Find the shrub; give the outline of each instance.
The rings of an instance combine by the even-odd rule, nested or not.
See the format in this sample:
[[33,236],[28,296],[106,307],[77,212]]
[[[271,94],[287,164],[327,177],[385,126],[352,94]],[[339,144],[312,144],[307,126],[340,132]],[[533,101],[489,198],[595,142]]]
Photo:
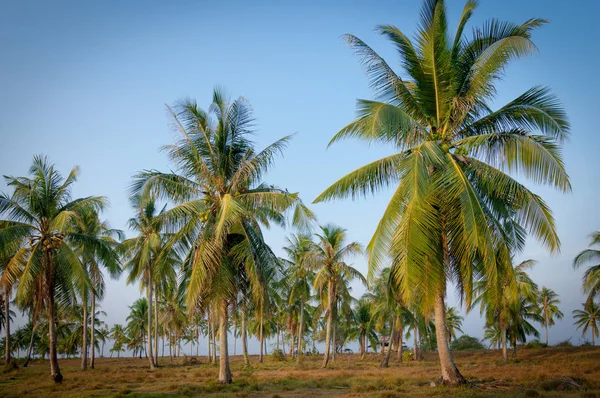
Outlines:
[[408,361],[413,359],[413,353],[410,351],[404,351],[402,355],[403,362],[404,361]]
[[274,360],[279,361],[285,361],[286,359],[282,349],[274,349],[271,353],[271,355],[270,355]]
[[538,340],[534,340],[529,342],[524,346],[527,348],[545,348],[548,346],[544,343],[542,343]]
[[556,347],[571,347],[573,346],[569,339],[568,339],[566,340],[565,340],[556,344]]
[[450,348],[457,351],[464,350],[475,350],[484,349],[484,347],[480,340],[474,337],[466,335],[463,335],[451,342]]

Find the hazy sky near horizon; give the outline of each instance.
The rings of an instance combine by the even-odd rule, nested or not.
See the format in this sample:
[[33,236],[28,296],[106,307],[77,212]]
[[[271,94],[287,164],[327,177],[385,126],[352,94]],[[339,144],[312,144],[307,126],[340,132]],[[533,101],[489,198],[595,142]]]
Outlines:
[[[394,24],[410,36],[416,29],[421,1],[373,1],[197,2],[115,1],[93,2],[67,1],[3,1],[0,6],[0,175],[26,175],[34,153],[48,155],[65,175],[74,164],[82,168],[73,196],[104,195],[112,205],[103,215],[114,227],[126,230],[126,221],[132,214],[126,191],[134,172],[144,169],[169,170],[170,166],[159,148],[177,138],[169,127],[165,106],[185,97],[193,97],[205,108],[209,106],[214,85],[225,87],[232,98],[244,95],[252,104],[257,120],[255,141],[260,148],[287,134],[298,133],[265,181],[298,192],[307,204],[339,177],[390,152],[388,148],[348,141],[326,148],[331,136],[354,118],[356,98],[372,98],[367,79],[352,51],[340,40],[343,33],[352,33],[368,43],[399,71],[398,58],[392,45],[372,30],[378,24]],[[600,31],[594,27],[600,7],[595,1],[564,2],[541,0],[482,0],[469,26],[477,26],[490,17],[519,22],[532,17],[548,18],[550,23],[533,33],[540,54],[512,63],[498,88],[497,105],[504,104],[535,84],[549,85],[562,101],[572,124],[572,137],[564,146],[564,156],[574,189],[570,195],[528,183],[533,191],[542,195],[554,211],[562,246],[561,254],[552,256],[532,240],[518,259],[534,258],[539,262],[530,275],[541,286],[551,287],[559,294],[565,318],[549,331],[551,343],[567,339],[579,344],[582,332],[574,330],[571,313],[584,300],[580,290],[582,272],[573,272],[572,258],[588,245],[588,233],[600,229],[600,216],[597,209],[600,180],[599,138],[596,115],[600,82],[596,74],[599,56]],[[391,194],[386,191],[372,198],[311,205],[322,224],[331,222],[347,228],[351,239],[367,244]],[[126,286],[124,278],[110,282],[101,308],[108,313],[107,324],[124,323],[131,303],[141,295],[137,286]],[[465,320],[463,332],[483,338],[483,323],[476,308]],[[281,256],[287,230],[274,229],[266,233],[268,242]],[[465,1],[448,0],[448,16],[453,31]],[[366,260],[357,257],[353,263],[366,275]],[[450,304],[458,303],[453,291],[448,292]],[[365,289],[356,283],[354,293],[358,297]],[[6,191],[5,181],[0,181],[0,191]]]

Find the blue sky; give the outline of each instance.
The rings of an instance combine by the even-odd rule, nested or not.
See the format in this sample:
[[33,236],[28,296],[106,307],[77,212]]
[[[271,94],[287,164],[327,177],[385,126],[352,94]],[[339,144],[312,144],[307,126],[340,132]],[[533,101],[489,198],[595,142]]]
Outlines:
[[[389,152],[385,147],[367,146],[358,142],[346,142],[325,148],[332,135],[353,119],[356,98],[371,98],[371,92],[357,58],[341,40],[343,33],[352,33],[370,44],[394,66],[399,64],[392,46],[372,30],[378,24],[393,24],[410,35],[417,25],[420,1],[379,1],[201,2],[107,1],[3,2],[0,17],[0,174],[25,175],[34,154],[47,154],[65,174],[74,164],[81,167],[81,176],[73,191],[76,196],[105,195],[112,204],[104,215],[114,227],[126,229],[126,220],[132,215],[126,191],[132,175],[138,170],[152,168],[168,170],[169,166],[159,147],[174,140],[164,106],[184,97],[194,97],[207,108],[214,85],[224,86],[233,98],[242,95],[251,101],[257,120],[257,141],[259,148],[289,133],[299,133],[265,181],[299,192],[308,204],[327,186],[346,173]],[[553,288],[560,296],[565,319],[551,329],[551,342],[572,338],[578,344],[581,333],[574,330],[570,313],[584,300],[580,290],[581,272],[572,271],[571,259],[588,244],[587,234],[600,228],[600,217],[597,210],[600,163],[597,154],[600,140],[595,119],[600,82],[596,77],[600,31],[593,28],[600,6],[594,1],[580,1],[576,5],[544,0],[481,1],[470,26],[476,26],[490,17],[520,22],[532,17],[548,18],[551,23],[533,34],[540,54],[512,64],[498,87],[497,105],[505,103],[535,84],[549,85],[563,102],[572,124],[572,137],[563,150],[568,171],[572,178],[573,193],[564,195],[545,187],[528,185],[544,197],[554,211],[563,247],[560,255],[550,256],[532,240],[519,259],[535,258],[539,263],[531,274],[538,284]],[[384,192],[373,198],[312,206],[322,223],[332,222],[347,228],[351,239],[367,244],[391,192]],[[107,324],[124,323],[130,305],[140,294],[136,286],[125,287],[124,279],[110,283],[102,307],[108,314]],[[482,338],[482,323],[477,309],[465,320],[464,332]],[[266,234],[270,245],[280,254],[286,232],[274,229]],[[463,1],[447,1],[451,28],[455,26],[462,9]],[[366,262],[359,257],[354,264],[366,274]],[[364,289],[356,284],[355,293],[359,296]],[[454,294],[449,292],[450,303],[456,302]]]

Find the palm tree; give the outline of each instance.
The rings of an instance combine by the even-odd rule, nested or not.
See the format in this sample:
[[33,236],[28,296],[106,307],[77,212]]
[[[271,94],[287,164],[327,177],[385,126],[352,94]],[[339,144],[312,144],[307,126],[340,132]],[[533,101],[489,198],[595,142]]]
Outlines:
[[[56,324],[56,301],[57,295],[62,300],[72,297],[76,285],[83,286],[90,283],[85,267],[76,254],[76,248],[84,242],[99,249],[105,247],[106,243],[93,237],[78,233],[74,229],[74,225],[82,220],[82,216],[88,211],[98,211],[104,206],[105,200],[100,197],[89,197],[71,200],[71,189],[78,176],[78,168],[73,168],[65,180],[46,158],[35,156],[30,171],[32,178],[22,177],[6,177],[7,185],[15,190],[11,197],[4,195],[0,196],[0,213],[6,214],[8,218],[0,230],[0,247],[12,241],[25,239],[27,244],[21,247],[11,259],[3,276],[3,280],[12,285],[18,278],[17,299],[26,297],[34,290],[42,295],[36,299],[45,302],[49,329],[51,378],[56,382],[60,382],[64,379],[58,366]],[[44,288],[37,291],[38,284]]]
[[595,345],[595,337],[600,337],[600,305],[593,301],[589,302],[589,301],[581,305],[585,308],[582,310],[574,310],[573,314],[577,328],[578,329],[582,329],[582,335],[586,335],[585,334],[589,328],[591,331],[592,341],[592,345]]
[[510,339],[508,334],[512,327],[514,331],[519,318],[522,314],[524,299],[534,299],[537,291],[537,286],[527,274],[527,270],[531,268],[536,264],[536,260],[526,260],[512,267],[512,259],[507,262],[499,262],[497,269],[499,274],[495,279],[494,284],[486,274],[475,283],[475,303],[481,304],[481,314],[485,313],[487,327],[493,326],[492,330],[498,329],[500,335],[500,342],[504,360],[508,361],[508,343]]
[[[587,302],[593,302],[597,295],[600,294],[600,250],[590,248],[582,251],[575,258],[573,262],[573,267],[577,269],[586,263],[593,262],[599,262],[598,264],[590,266],[585,272],[583,278],[583,284],[582,284],[584,292],[588,295]],[[590,246],[600,245],[600,231],[596,231],[590,235],[591,241]]]
[[[100,357],[103,358],[104,344],[105,346],[106,341],[110,336],[110,331],[105,325],[97,330],[97,338],[102,344]],[[93,343],[92,342],[92,347],[93,347]]]
[[313,265],[310,260],[315,247],[314,243],[309,235],[298,234],[286,239],[288,244],[284,249],[289,257],[287,274],[289,290],[289,305],[295,302],[299,302],[299,311],[300,317],[298,323],[298,353],[297,362],[300,362],[303,351],[303,340],[305,321],[305,306],[311,295],[311,285],[314,279]]
[[560,300],[558,299],[558,295],[552,290],[543,286],[539,293],[539,297],[541,308],[541,313],[543,320],[543,325],[545,326],[546,338],[546,345],[550,344],[549,343],[549,326],[555,325],[555,319],[562,319],[564,315],[560,310],[557,305],[560,304]]
[[[362,253],[362,248],[358,242],[351,242],[346,245],[347,233],[345,229],[330,224],[321,227],[322,234],[317,234],[319,241],[313,253],[313,262],[318,265],[319,269],[314,280],[314,287],[316,291],[324,292],[327,302],[326,306],[327,322],[325,340],[326,344],[324,358],[322,367],[326,368],[330,359],[331,344],[332,338],[335,334],[334,330],[337,324],[336,310],[340,293],[339,289],[344,282],[356,278],[366,284],[366,281],[360,272],[345,262],[347,257]],[[334,339],[334,357],[335,355],[335,337]]]
[[456,339],[456,331],[461,331],[459,332],[464,333],[461,328],[464,318],[458,314],[457,308],[453,307],[448,307],[446,314],[446,327],[447,333],[448,345],[450,345],[452,339]]
[[[91,286],[84,289],[82,296],[84,301],[84,311],[87,307],[88,295],[91,301],[90,312],[91,316],[90,323],[91,328],[90,339],[91,353],[90,366],[93,370],[95,366],[96,334],[96,320],[95,316],[96,312],[96,298],[101,299],[104,293],[105,285],[102,267],[107,270],[111,278],[116,279],[120,276],[121,271],[120,260],[116,250],[117,248],[117,239],[122,240],[124,237],[122,230],[112,229],[107,221],[100,221],[98,213],[94,211],[90,211],[83,215],[81,222],[77,226],[76,231],[83,236],[93,237],[95,241],[101,241],[105,244],[99,247],[96,245],[86,245],[84,241],[80,250],[80,257],[82,262],[86,267],[91,282]],[[82,369],[87,368],[87,353],[85,350],[82,356]],[[85,339],[87,338],[87,333],[84,333]],[[85,313],[83,318],[87,319]],[[84,329],[87,329],[87,323]],[[83,346],[87,346],[86,342]]]
[[365,294],[358,302],[354,310],[354,314],[353,318],[354,322],[354,329],[351,335],[356,337],[359,342],[360,351],[359,351],[361,359],[364,359],[368,345],[368,341],[376,338],[376,334],[374,328],[374,320],[372,316],[372,305],[369,294]]
[[284,137],[258,153],[250,139],[253,121],[251,109],[247,101],[241,98],[229,103],[222,92],[217,89],[213,93],[213,102],[207,113],[193,101],[183,101],[173,109],[169,107],[174,127],[182,134],[182,139],[164,148],[179,173],[163,173],[156,171],[145,171],[138,174],[131,191],[145,195],[156,194],[169,199],[177,205],[166,214],[173,229],[178,229],[175,241],[186,241],[190,249],[185,266],[188,271],[187,306],[192,309],[201,297],[217,303],[220,338],[220,362],[219,383],[231,383],[227,338],[227,329],[230,304],[236,299],[237,289],[235,275],[243,268],[252,286],[252,294],[258,297],[265,292],[262,267],[274,257],[264,242],[259,224],[268,225],[272,222],[284,224],[283,212],[295,206],[293,222],[303,226],[313,215],[301,203],[297,195],[260,182],[263,175],[273,163],[274,157],[284,149],[291,137]]
[[569,123],[555,96],[545,87],[534,87],[494,112],[489,104],[496,92],[495,84],[510,61],[535,52],[536,48],[531,39],[531,32],[546,22],[540,19],[531,19],[521,24],[492,20],[474,31],[470,39],[463,31],[477,4],[474,0],[467,1],[453,38],[448,30],[444,0],[425,0],[416,39],[412,41],[394,25],[378,26],[377,30],[392,41],[401,56],[402,78],[370,47],[354,35],[345,35],[346,40],[360,56],[378,100],[358,100],[358,118],[337,133],[329,144],[348,138],[387,143],[399,152],[364,166],[340,179],[318,197],[315,202],[371,194],[391,185],[397,186],[367,248],[369,256],[369,273],[375,273],[386,260],[392,258],[394,279],[409,305],[416,285],[423,294],[423,307],[435,309],[436,337],[444,383],[457,384],[466,382],[455,365],[446,341],[444,300],[447,280],[452,277],[469,305],[473,276],[482,271],[495,279],[496,251],[506,234],[500,220],[513,217],[554,253],[560,244],[551,212],[544,201],[506,173],[516,171],[538,183],[549,184],[566,193],[572,189],[562,159],[560,143],[569,135]]
[[122,325],[118,324],[114,324],[110,330],[110,337],[113,341],[113,347],[111,348],[111,352],[117,351],[118,358],[120,356],[120,352],[123,351],[123,345],[125,342],[125,331]]
[[[144,333],[147,330],[149,319],[148,315],[149,311],[148,301],[144,296],[134,302],[130,307],[130,313],[126,319],[128,323],[126,327],[126,331],[129,341],[128,346],[134,350],[134,357],[136,352],[139,352],[141,358],[145,343],[146,343],[146,338],[151,338],[151,334],[147,335]],[[152,360],[152,355],[147,350],[146,355]]]
[[123,268],[129,272],[127,280],[128,285],[141,280],[140,288],[146,290],[146,301],[148,306],[146,326],[147,330],[146,343],[150,369],[158,366],[153,350],[152,321],[153,314],[152,310],[155,286],[159,280],[173,274],[174,259],[169,250],[165,249],[167,236],[163,233],[164,225],[164,220],[161,216],[165,213],[165,208],[158,212],[153,199],[144,200],[136,195],[132,201],[136,211],[136,216],[130,219],[128,223],[130,228],[138,233],[137,237],[124,240],[121,244],[121,249],[125,254],[126,261]]
[[10,324],[15,316],[15,312],[10,309],[10,293],[6,293],[0,296],[0,331],[4,326],[5,330],[5,365],[9,365],[11,358],[10,328]]

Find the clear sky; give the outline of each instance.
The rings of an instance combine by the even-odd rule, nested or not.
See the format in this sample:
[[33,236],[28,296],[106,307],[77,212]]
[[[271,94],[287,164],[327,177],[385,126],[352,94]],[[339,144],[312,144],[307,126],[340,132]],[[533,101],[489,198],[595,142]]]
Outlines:
[[[367,42],[395,66],[399,63],[392,46],[372,30],[378,24],[393,24],[411,35],[417,24],[420,1],[289,1],[279,2],[117,1],[89,2],[73,1],[4,1],[0,7],[0,175],[25,175],[35,153],[49,155],[65,175],[74,164],[81,167],[81,177],[74,190],[74,196],[105,195],[112,205],[103,215],[117,228],[126,229],[126,221],[132,214],[126,191],[132,175],[138,170],[152,168],[168,171],[169,166],[159,147],[174,140],[175,134],[169,130],[165,106],[183,97],[195,97],[203,107],[208,107],[214,85],[224,86],[233,98],[241,95],[251,100],[257,120],[257,141],[259,148],[289,133],[299,133],[265,181],[298,192],[308,204],[333,181],[355,168],[389,153],[389,148],[368,146],[358,142],[346,142],[325,148],[332,135],[354,118],[355,99],[372,97],[364,74],[351,50],[339,39],[343,33],[352,33]],[[520,22],[532,17],[548,18],[551,23],[533,34],[540,54],[512,64],[498,90],[497,104],[502,105],[535,84],[550,85],[563,102],[572,124],[572,136],[564,151],[567,168],[572,178],[573,194],[561,194],[543,186],[528,185],[545,198],[555,213],[562,246],[561,255],[551,256],[532,240],[518,259],[534,258],[540,262],[530,274],[538,284],[550,287],[559,293],[565,318],[550,330],[551,343],[570,338],[576,344],[582,340],[572,324],[571,312],[584,300],[580,290],[581,272],[573,272],[571,262],[577,252],[587,247],[589,233],[600,228],[600,216],[597,209],[600,181],[599,136],[596,117],[600,81],[597,77],[600,31],[595,28],[600,5],[594,1],[565,2],[542,0],[482,0],[471,22],[472,27],[491,17]],[[312,205],[321,223],[333,222],[347,228],[351,239],[367,244],[391,192],[367,199]],[[126,286],[124,279],[109,283],[102,309],[108,313],[107,324],[124,323],[130,304],[140,296],[137,286]],[[464,332],[482,338],[483,334],[478,308],[465,320]],[[447,0],[451,28],[455,26],[465,3],[461,0]],[[281,255],[285,232],[278,229],[267,232],[268,243]],[[359,257],[354,264],[366,274],[366,261]],[[357,297],[365,290],[356,284],[355,293]],[[449,292],[450,303],[457,303],[453,292]],[[7,190],[2,180],[0,190]]]

